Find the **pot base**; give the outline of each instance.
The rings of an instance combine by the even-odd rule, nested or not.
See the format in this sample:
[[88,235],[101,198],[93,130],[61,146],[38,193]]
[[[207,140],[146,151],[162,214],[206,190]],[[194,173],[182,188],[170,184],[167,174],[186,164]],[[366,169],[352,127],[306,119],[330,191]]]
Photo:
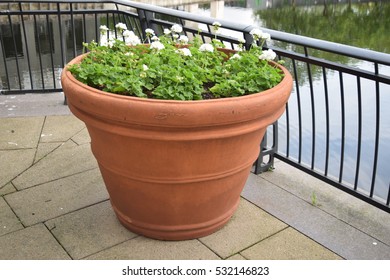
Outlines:
[[183,226],[165,226],[145,223],[133,220],[126,215],[122,213],[112,203],[112,207],[118,219],[123,226],[135,233],[154,239],[175,241],[195,239],[209,235],[221,229],[230,219],[236,210],[239,204],[239,199],[233,206],[233,207],[221,216],[214,219],[214,220],[203,223],[182,225]]

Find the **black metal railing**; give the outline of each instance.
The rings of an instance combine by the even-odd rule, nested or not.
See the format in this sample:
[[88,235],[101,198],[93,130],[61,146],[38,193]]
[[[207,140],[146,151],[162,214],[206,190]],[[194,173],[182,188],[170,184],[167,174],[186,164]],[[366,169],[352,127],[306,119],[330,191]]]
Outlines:
[[[255,167],[255,174],[272,167],[274,157],[286,162],[385,211],[390,212],[390,174],[388,164],[390,157],[390,110],[387,109],[390,103],[390,55],[386,54],[267,29],[262,30],[271,34],[273,41],[270,45],[294,76],[295,86],[286,108],[286,113],[268,131],[268,137],[263,140],[263,150]],[[16,1],[0,1],[0,94],[57,92],[62,90],[59,79],[61,71],[67,61],[84,51],[81,43],[99,39],[99,26],[104,24],[112,28],[119,22],[123,22],[138,35],[143,38],[143,29],[152,28],[159,34],[174,23],[181,23],[187,36],[194,36],[199,33],[205,42],[216,36],[212,30],[213,18],[197,16],[189,13],[128,1],[44,1]],[[238,46],[238,37],[244,38],[248,47],[251,43],[249,32],[255,27],[218,20],[223,26],[217,37],[233,50]]]

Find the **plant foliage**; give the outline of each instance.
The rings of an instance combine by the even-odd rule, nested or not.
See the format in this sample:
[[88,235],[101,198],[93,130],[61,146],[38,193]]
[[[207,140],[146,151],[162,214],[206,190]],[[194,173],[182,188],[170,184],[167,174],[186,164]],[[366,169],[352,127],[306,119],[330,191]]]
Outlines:
[[[272,50],[262,50],[262,45],[270,38],[269,34],[262,32],[258,29],[254,29],[251,33],[255,41],[247,52],[242,45],[244,41],[240,40],[239,51],[227,51],[223,49],[224,45],[215,38],[209,43],[203,43],[196,35],[191,43],[185,35],[180,35],[182,27],[176,24],[170,29],[165,29],[164,34],[159,37],[155,36],[153,30],[149,29],[145,30],[148,44],[142,44],[138,37],[124,25],[119,23],[116,27],[119,38],[111,38],[109,31],[105,26],[101,27],[100,44],[93,42],[84,44],[89,51],[79,64],[69,65],[69,69],[76,79],[92,87],[111,93],[147,98],[175,100],[197,100],[240,96],[260,92],[273,87],[279,83],[283,76],[281,70],[269,61],[274,59],[276,55]],[[220,25],[217,21],[214,25],[214,31],[218,31]]]

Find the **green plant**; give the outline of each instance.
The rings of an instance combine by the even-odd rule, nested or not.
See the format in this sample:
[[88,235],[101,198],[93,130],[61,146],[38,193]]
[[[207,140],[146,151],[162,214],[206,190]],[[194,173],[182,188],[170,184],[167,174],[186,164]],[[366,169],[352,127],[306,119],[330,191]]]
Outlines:
[[[116,34],[120,34],[117,39],[113,39],[110,31],[105,26],[101,26],[100,44],[93,42],[84,44],[89,51],[80,64],[72,64],[68,68],[76,79],[90,86],[106,92],[148,98],[179,100],[197,100],[240,96],[259,92],[273,87],[279,83],[283,76],[281,70],[269,61],[274,59],[277,55],[271,50],[262,50],[263,44],[270,39],[270,35],[257,29],[251,31],[254,40],[252,45],[248,51],[244,50],[243,45],[244,41],[240,40],[239,51],[223,51],[224,45],[215,38],[209,43],[203,43],[196,35],[190,43],[189,38],[182,34],[182,27],[176,24],[170,29],[165,29],[163,35],[156,37],[152,29],[145,29],[146,41],[142,42],[133,32],[128,30],[124,24],[116,24]],[[221,25],[217,21],[212,25],[217,33]]]
[[313,191],[311,195],[311,201],[313,206],[317,206],[318,205],[317,196],[315,192]]

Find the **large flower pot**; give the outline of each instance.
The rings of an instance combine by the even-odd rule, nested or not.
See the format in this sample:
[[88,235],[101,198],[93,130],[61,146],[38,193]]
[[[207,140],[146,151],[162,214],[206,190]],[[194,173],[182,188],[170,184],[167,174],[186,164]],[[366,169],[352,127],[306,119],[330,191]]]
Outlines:
[[[238,206],[241,192],[254,162],[258,156],[260,143],[267,126],[276,121],[283,113],[292,88],[292,77],[284,67],[278,66],[283,70],[285,75],[281,83],[269,90],[259,93],[241,97],[196,101],[179,101],[146,99],[110,94],[90,87],[78,81],[65,68],[62,74],[62,86],[72,113],[85,123],[91,138],[91,149],[96,158],[110,197],[111,204],[120,222],[133,232],[153,238],[167,240],[178,240],[198,238],[212,233],[221,228],[230,218]],[[78,63],[83,57],[79,56],[69,63]]]

